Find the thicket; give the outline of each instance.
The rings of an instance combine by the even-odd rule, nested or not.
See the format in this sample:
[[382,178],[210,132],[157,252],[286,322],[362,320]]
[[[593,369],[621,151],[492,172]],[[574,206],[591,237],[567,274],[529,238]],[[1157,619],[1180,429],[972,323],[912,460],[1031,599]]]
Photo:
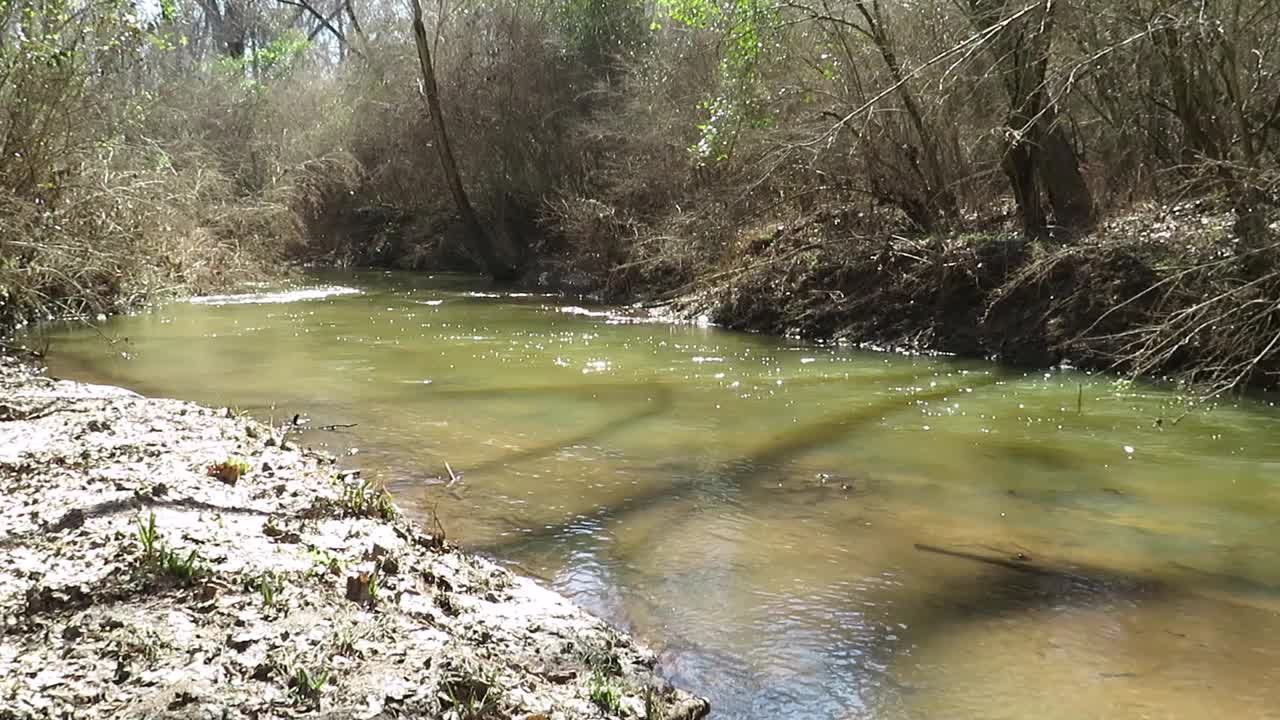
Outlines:
[[1041,363],[1064,358],[1149,374],[1180,373],[1216,388],[1275,384],[1280,339],[1280,284],[1275,213],[1280,197],[1280,1],[1268,0],[655,0],[166,0],[157,6],[120,0],[0,0],[0,280],[8,319],[55,304],[74,312],[113,306],[162,287],[205,287],[254,273],[284,254],[335,263],[467,268],[541,280],[609,299],[697,297],[724,321],[739,327],[898,342]]

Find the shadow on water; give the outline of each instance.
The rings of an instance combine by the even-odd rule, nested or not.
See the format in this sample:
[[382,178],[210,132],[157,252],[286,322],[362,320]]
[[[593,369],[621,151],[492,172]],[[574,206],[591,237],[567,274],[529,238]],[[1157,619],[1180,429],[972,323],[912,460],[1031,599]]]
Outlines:
[[[772,471],[797,456],[847,438],[851,434],[881,421],[889,414],[902,410],[905,403],[940,399],[955,394],[959,387],[942,387],[905,396],[895,396],[863,408],[831,414],[781,433],[750,456],[733,460],[710,472],[690,473],[689,477],[624,498],[621,502],[595,510],[591,517],[618,523],[630,515],[651,512],[659,506],[687,504],[686,498],[704,493],[707,485],[721,488],[728,494],[740,493],[769,478]],[[582,517],[574,517],[473,548],[478,551],[496,555],[519,550],[562,537],[573,524],[581,522]],[[594,431],[543,446],[533,451],[517,453],[484,463],[483,468],[501,467],[538,455],[545,455],[567,445],[586,441],[615,426],[654,416],[656,412],[645,411],[604,425]],[[992,385],[1000,380],[995,373],[966,384],[973,388]],[[585,389],[572,387],[568,392],[581,393]]]
[[[1258,602],[1234,600],[1253,607],[1274,608],[1280,590],[1229,574],[1202,576],[1207,585],[1187,586],[1185,572],[1138,574],[1036,557],[1026,552],[975,551],[929,545],[924,528],[914,551],[932,556],[945,567],[925,590],[908,599],[894,586],[850,588],[844,597],[826,596],[822,614],[806,619],[810,627],[838,621],[831,634],[839,641],[821,641],[816,651],[799,642],[774,652],[793,653],[797,667],[813,665],[815,677],[781,676],[757,669],[749,656],[736,655],[683,633],[657,639],[664,669],[674,681],[710,688],[745,705],[724,708],[727,717],[749,717],[784,705],[819,718],[861,707],[861,714],[876,715],[925,689],[897,681],[894,667],[906,646],[926,645],[967,625],[1075,608],[1095,610],[1171,602],[1202,591],[1247,589]],[[667,527],[696,522],[707,508],[769,502],[758,493],[776,489],[770,481],[784,477],[786,464],[811,451],[843,441],[904,409],[904,403],[937,401],[959,390],[952,385],[882,399],[869,406],[830,414],[781,433],[750,454],[705,469],[676,461],[666,466],[672,481],[626,497],[591,512],[516,533],[472,549],[496,556],[526,556],[575,546],[579,573],[591,563],[592,587],[617,589],[709,584],[699,568],[665,571],[661,577],[641,571],[630,556],[651,542],[611,543],[609,528],[653,512],[666,518]],[[575,435],[482,463],[474,469],[486,471],[548,455],[568,446],[596,441],[616,430],[662,415],[672,404],[671,394],[660,384],[525,388],[514,392],[599,399],[643,397],[649,405]],[[1087,477],[1092,465],[1068,449],[1004,443],[1031,467]],[[620,606],[642,607],[649,618],[665,616],[659,596],[632,593],[613,607],[614,619],[631,626],[631,618],[615,616]],[[1072,494],[1067,491],[1029,498],[1010,491],[1012,496],[1041,504],[1061,503]],[[462,398],[509,394],[511,390],[445,392]],[[974,389],[1000,382],[999,374],[965,383]],[[867,613],[867,604],[892,606],[892,613]],[[832,664],[843,669],[838,686],[830,674]],[[821,502],[829,493],[813,492],[809,502]],[[612,562],[586,560],[611,556]]]
[[[1149,615],[1159,606],[1173,606],[1239,583],[1240,577],[1216,576],[1206,585],[1186,586],[1181,580],[1154,574],[1139,574],[1051,559],[1038,560],[1019,553],[975,552],[918,543],[914,548],[935,571],[929,582],[908,585],[839,582],[822,599],[821,608],[790,605],[779,615],[804,616],[802,625],[831,628],[831,639],[795,637],[786,647],[770,651],[793,656],[793,665],[808,671],[782,675],[756,667],[751,657],[727,653],[715,645],[681,633],[657,639],[663,670],[675,680],[735,699],[735,704],[719,708],[728,717],[752,718],[781,702],[801,716],[820,717],[859,708],[850,717],[900,716],[902,707],[920,695],[957,692],[939,679],[900,678],[903,660],[910,661],[913,649],[947,642],[952,635],[967,635],[969,625],[984,633],[1008,623],[1029,628],[1033,623],[1053,626],[1056,618],[1068,618],[1074,613],[1101,613],[1118,623],[1137,610]],[[686,577],[615,577],[607,581],[619,586],[661,587],[665,583],[700,582],[696,574]],[[1266,603],[1241,602],[1240,609],[1260,608],[1275,614],[1280,587],[1252,587]],[[1220,650],[1249,648],[1248,632],[1233,638],[1217,638]],[[659,599],[628,597],[628,602],[646,604],[645,614],[663,616]],[[1171,610],[1165,632],[1171,638],[1187,638],[1177,622],[1177,610]],[[1104,666],[1094,670],[1097,679],[1124,678],[1139,671],[1110,671]],[[1118,667],[1127,668],[1129,660],[1118,658]]]
[[628,400],[642,398],[647,403],[644,407],[571,436],[561,438],[466,468],[468,472],[479,474],[551,455],[564,448],[588,443],[669,412],[674,403],[674,395],[670,388],[659,382],[639,384],[598,384],[576,387],[532,387],[473,390],[448,390],[431,394],[436,399],[458,398],[477,399],[492,397],[530,396],[535,397],[551,396],[562,399],[572,397],[606,400],[617,398]]

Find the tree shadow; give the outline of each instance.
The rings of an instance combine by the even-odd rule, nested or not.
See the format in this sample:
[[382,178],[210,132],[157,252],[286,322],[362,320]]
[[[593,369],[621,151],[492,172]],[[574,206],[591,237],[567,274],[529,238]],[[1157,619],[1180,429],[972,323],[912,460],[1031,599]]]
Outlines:
[[193,498],[163,499],[135,495],[130,497],[102,501],[88,506],[68,509],[55,523],[35,531],[13,534],[0,539],[0,546],[5,548],[24,544],[37,537],[55,534],[76,529],[90,518],[103,518],[128,512],[140,512],[146,508],[163,507],[231,515],[253,515],[267,517],[274,512],[251,508],[221,505],[197,500]]
[[[578,433],[510,454],[467,468],[468,472],[479,474],[550,455],[566,447],[585,444],[668,412],[674,405],[674,394],[669,386],[658,382],[637,385],[633,384],[622,385],[618,384],[578,387],[523,388],[516,391],[533,395],[551,394],[559,396],[570,395],[587,395],[596,400],[602,391],[607,395],[620,394],[629,397],[643,395],[646,406]],[[468,392],[469,396],[509,395],[510,392],[485,390],[472,393],[466,391],[447,391],[453,394]]]
[[[752,455],[725,462],[712,472],[691,472],[687,478],[634,494],[613,505],[595,510],[590,517],[604,521],[618,522],[630,515],[652,511],[665,505],[684,504],[686,495],[710,484],[735,494],[750,489],[772,475],[776,468],[803,454],[842,440],[881,421],[889,415],[906,409],[907,403],[938,400],[956,393],[960,386],[946,386],[906,395],[894,396],[861,408],[829,414],[815,421],[782,431]],[[532,530],[471,549],[497,555],[513,552],[561,537],[573,524],[580,524],[584,518],[575,516],[557,523],[547,524]],[[486,463],[483,467],[490,469],[509,464],[514,456],[525,459],[547,453],[546,447],[537,450],[506,457]],[[964,385],[973,389],[998,383],[1001,376],[993,375]],[[598,428],[577,437],[579,442],[600,433]],[[616,422],[629,423],[630,417]],[[566,443],[558,442],[555,449]]]

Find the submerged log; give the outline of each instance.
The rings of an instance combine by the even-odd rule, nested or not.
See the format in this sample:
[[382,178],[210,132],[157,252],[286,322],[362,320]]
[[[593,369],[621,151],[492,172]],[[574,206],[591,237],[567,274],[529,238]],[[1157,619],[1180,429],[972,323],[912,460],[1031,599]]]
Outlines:
[[1003,557],[983,555],[964,551],[954,550],[926,544],[916,543],[913,547],[920,551],[969,560],[1026,573],[1059,577],[1080,578],[1076,574],[1033,564],[1028,556],[1020,553],[1012,559]]

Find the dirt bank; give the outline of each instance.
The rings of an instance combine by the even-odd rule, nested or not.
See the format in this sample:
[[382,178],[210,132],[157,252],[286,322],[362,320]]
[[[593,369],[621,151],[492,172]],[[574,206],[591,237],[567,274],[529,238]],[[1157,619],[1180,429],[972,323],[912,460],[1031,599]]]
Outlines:
[[1280,379],[1280,339],[1273,329],[1280,314],[1280,273],[1274,270],[1280,246],[1280,223],[1272,225],[1268,242],[1249,250],[1233,232],[1233,215],[1190,206],[1152,209],[1113,221],[1071,244],[1028,242],[1013,233],[914,237],[895,235],[862,236],[849,231],[850,221],[835,212],[821,212],[766,235],[742,237],[710,279],[689,284],[695,291],[679,303],[685,312],[709,316],[715,323],[735,329],[816,339],[834,339],[864,346],[938,352],[993,360],[1019,367],[1047,367],[1066,362],[1079,367],[1186,381],[1207,390],[1245,387],[1274,388]]
[[440,535],[401,516],[389,499],[254,420],[184,402],[145,398],[118,388],[49,380],[7,357],[0,359],[0,718],[252,717],[633,718],[693,719],[706,715],[708,703],[667,686],[653,674],[654,656],[630,638],[532,582],[448,546]]

